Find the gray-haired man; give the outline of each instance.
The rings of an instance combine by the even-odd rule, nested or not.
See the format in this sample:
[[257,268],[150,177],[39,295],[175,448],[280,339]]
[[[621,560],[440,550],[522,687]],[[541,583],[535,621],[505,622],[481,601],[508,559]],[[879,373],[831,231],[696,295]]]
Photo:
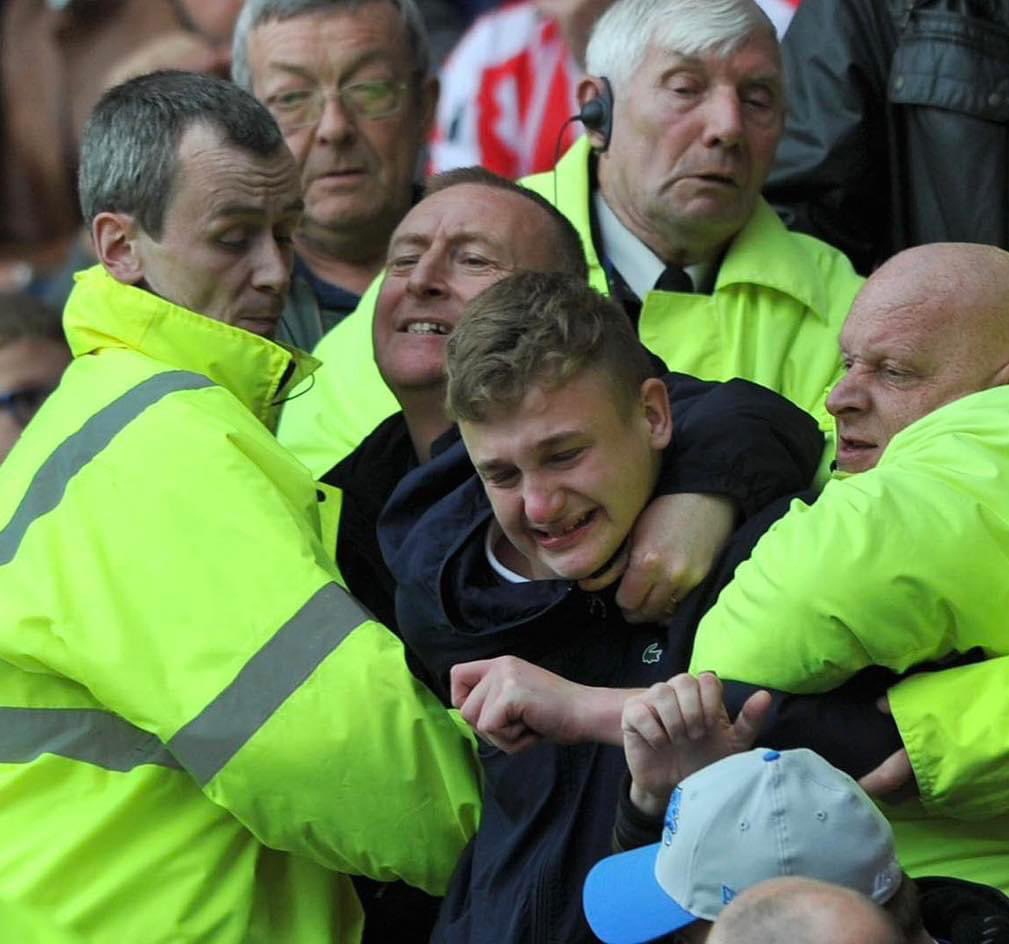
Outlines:
[[361,294],[382,268],[390,235],[415,200],[415,174],[423,145],[432,124],[437,97],[437,81],[431,76],[427,33],[415,0],[247,0],[236,25],[233,44],[233,78],[265,104],[277,121],[300,168],[306,211],[295,237],[297,252],[292,297],[284,316],[295,343],[310,350],[321,335],[356,307]]
[[407,670],[401,644],[346,593],[330,551],[340,498],[317,483],[271,434],[279,404],[313,366],[303,354],[271,341],[285,299],[302,202],[296,165],[267,109],[229,81],[184,73],[154,73],[115,87],[99,101],[84,136],[80,197],[101,264],[80,274],[63,318],[74,360],[5,462],[0,512],[0,895],[44,909],[95,944],[191,940],[230,944],[279,940],[303,944],[359,944],[363,914],[345,872],[407,880],[431,892],[441,892],[474,825],[479,798],[469,740]]

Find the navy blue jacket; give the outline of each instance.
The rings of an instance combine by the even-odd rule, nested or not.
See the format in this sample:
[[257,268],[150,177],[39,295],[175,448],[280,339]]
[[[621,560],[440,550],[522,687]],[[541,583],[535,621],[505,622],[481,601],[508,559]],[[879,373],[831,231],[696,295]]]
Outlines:
[[[510,653],[585,685],[623,687],[645,686],[685,670],[696,624],[764,528],[787,508],[783,500],[743,524],[710,577],[681,603],[669,624],[636,626],[626,623],[610,592],[589,595],[567,581],[539,581],[516,585],[500,581],[487,564],[483,538],[493,512],[460,442],[456,441],[401,482],[383,513],[378,536],[397,585],[397,616],[414,670],[448,704],[450,668],[457,663]],[[442,908],[432,941],[531,944],[594,940],[581,914],[581,884],[593,863],[608,853],[620,784],[625,768],[622,749],[594,744],[566,746],[543,744],[523,753],[509,756],[487,745],[480,749],[486,781],[481,829],[463,857]],[[668,379],[676,428],[661,475],[671,490],[725,492],[729,478],[749,479],[748,498],[736,497],[744,512],[752,511],[754,488],[765,501],[774,492],[757,473],[790,456],[777,475],[784,492],[808,483],[819,455],[819,439],[808,416],[769,391],[739,380],[717,386],[674,374]],[[722,428],[708,449],[694,450],[707,431],[712,396],[741,398],[733,435]],[[760,431],[749,440],[747,414],[769,399],[785,426],[759,421]],[[690,467],[678,467],[678,442],[692,438]],[[705,460],[712,467],[707,488],[703,480]]]

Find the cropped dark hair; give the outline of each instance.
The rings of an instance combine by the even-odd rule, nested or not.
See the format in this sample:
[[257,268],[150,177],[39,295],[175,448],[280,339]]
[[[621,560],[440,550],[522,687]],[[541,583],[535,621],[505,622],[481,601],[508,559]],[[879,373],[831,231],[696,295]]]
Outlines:
[[574,276],[556,273],[520,272],[500,280],[470,301],[447,344],[447,411],[451,419],[480,422],[499,409],[509,410],[517,406],[532,387],[558,388],[588,368],[606,374],[622,407],[630,406],[644,381],[655,374],[652,362],[622,309]]
[[557,237],[555,251],[558,264],[557,270],[578,277],[584,281],[588,280],[588,267],[580,235],[567,217],[540,194],[479,166],[472,166],[453,169],[430,177],[425,182],[424,197],[461,185],[483,186],[512,193],[528,201],[546,213],[552,221]]
[[174,193],[180,139],[190,127],[202,123],[220,132],[226,143],[257,156],[269,157],[285,144],[273,117],[253,96],[226,80],[208,75],[175,71],[159,71],[131,79],[107,91],[98,102],[83,132],[79,173],[80,202],[84,221],[89,224],[98,213],[109,211],[132,214],[146,233],[156,239],[161,235],[166,209]]

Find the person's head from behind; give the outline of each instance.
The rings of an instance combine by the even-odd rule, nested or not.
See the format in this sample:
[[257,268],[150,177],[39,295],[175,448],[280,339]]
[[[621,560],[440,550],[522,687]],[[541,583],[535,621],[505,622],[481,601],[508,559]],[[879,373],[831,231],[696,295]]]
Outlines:
[[896,858],[892,828],[872,801],[851,778],[809,750],[770,751],[760,748],[725,758],[687,777],[672,792],[660,843],[610,857],[597,864],[586,879],[583,900],[589,924],[605,944],[643,944],[655,941],[703,942],[728,903],[765,880],[786,876],[803,876],[853,889],[889,910],[908,941],[917,941],[922,931],[915,886],[902,872]]
[[672,423],[666,390],[622,311],[578,278],[557,274],[526,272],[504,278],[472,301],[447,345],[448,415],[458,422],[466,448],[484,484],[496,518],[506,538],[528,563],[527,574],[539,578],[583,579],[599,571],[618,552],[654,490],[663,450],[671,439]]
[[0,463],[5,459],[25,427],[57,384],[70,359],[70,354],[63,332],[59,313],[31,296],[20,294],[0,294]]
[[946,404],[970,394],[1009,383],[1009,252],[991,246],[940,243],[921,246],[899,253],[874,272],[856,298],[839,339],[846,373],[828,396],[827,407],[837,420],[839,469],[857,473],[875,467],[890,440],[910,424]]
[[598,180],[603,197],[625,226],[665,261],[682,265],[713,260],[752,216],[783,129],[784,95],[777,38],[773,24],[753,0],[618,0],[597,22],[586,53],[589,76],[578,89],[581,103],[605,95],[604,76],[612,89],[612,131],[608,141],[600,129],[589,130],[589,142],[599,151]]
[[233,80],[265,103],[277,120],[301,170],[307,208],[299,239],[349,255],[382,252],[390,232],[412,203],[412,187],[421,149],[431,128],[437,99],[437,81],[430,76],[431,60],[425,25],[415,0],[247,0],[234,30]]
[[79,177],[82,210],[101,263],[116,280],[139,287],[198,314],[268,337],[272,336],[287,294],[293,260],[292,235],[300,219],[302,204],[295,164],[272,117],[254,98],[224,79],[190,73],[158,72],[135,78],[104,93],[84,131]]
[[893,919],[881,908],[859,892],[836,885],[806,878],[787,877],[766,881],[750,888],[730,903],[715,922],[707,939],[708,944],[904,944],[905,940]]
[[380,374],[403,404],[412,392],[433,391],[441,402],[444,386],[446,341],[458,322],[466,303],[497,281],[517,271],[563,272],[583,281],[587,280],[587,267],[580,237],[569,221],[538,194],[476,166],[447,172],[429,179],[424,197],[396,227],[389,245],[386,272],[376,304],[374,323],[374,351]]

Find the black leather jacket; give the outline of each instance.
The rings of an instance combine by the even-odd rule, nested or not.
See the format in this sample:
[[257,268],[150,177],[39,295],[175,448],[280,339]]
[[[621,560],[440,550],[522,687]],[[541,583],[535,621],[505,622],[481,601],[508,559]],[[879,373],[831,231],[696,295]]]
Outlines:
[[967,241],[1009,247],[1009,0],[803,0],[782,43],[789,107],[785,132],[765,194],[790,227],[816,236],[846,251],[857,269],[866,274],[898,250],[935,241]]

